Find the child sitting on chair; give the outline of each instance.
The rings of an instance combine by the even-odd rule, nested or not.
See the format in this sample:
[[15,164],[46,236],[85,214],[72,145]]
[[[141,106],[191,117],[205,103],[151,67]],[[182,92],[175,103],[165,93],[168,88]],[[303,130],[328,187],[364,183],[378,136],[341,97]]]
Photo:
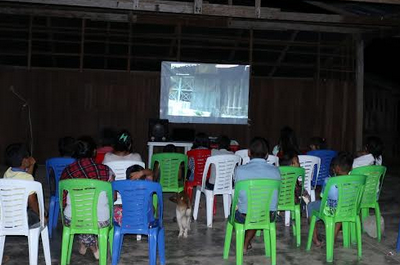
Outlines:
[[[333,173],[332,177],[346,175],[348,175],[352,168],[353,161],[353,157],[350,153],[346,152],[341,152],[331,161],[331,169]],[[328,198],[327,202],[330,207],[336,207],[338,199],[338,192],[337,187],[332,187],[328,192]],[[317,200],[308,204],[308,215],[311,220],[313,210],[314,211],[319,211],[321,206],[321,200]],[[318,238],[317,226],[315,226],[313,237],[314,244],[318,247],[322,246],[322,242]],[[339,232],[341,228],[341,223],[337,223],[335,230],[335,242]],[[328,177],[323,184],[322,194],[328,181]]]

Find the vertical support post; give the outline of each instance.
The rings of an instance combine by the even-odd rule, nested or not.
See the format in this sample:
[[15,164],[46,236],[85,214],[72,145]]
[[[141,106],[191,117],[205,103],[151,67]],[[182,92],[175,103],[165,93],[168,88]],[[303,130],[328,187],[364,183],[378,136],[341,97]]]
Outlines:
[[202,8],[203,0],[194,0],[194,13],[197,14],[201,14],[202,12]]
[[255,0],[255,16],[256,18],[260,18],[261,16],[261,0]]
[[364,96],[364,41],[360,36],[356,36],[356,94],[356,139],[356,150],[361,150],[362,146],[363,134],[363,118]]
[[249,62],[250,66],[252,66],[253,60],[253,29],[250,29],[249,34]]
[[110,29],[110,22],[107,22],[107,28],[106,37],[105,48],[104,65],[104,69],[107,69],[108,67],[108,61],[109,49],[109,45],[110,37],[109,39]]
[[31,14],[29,22],[29,31],[28,48],[27,63],[27,67],[29,71],[31,69],[31,65],[32,49],[32,33],[33,21],[33,17]]
[[182,30],[180,22],[177,26],[177,61],[180,61],[181,59],[181,32]]
[[320,44],[321,40],[321,34],[322,33],[318,32],[318,36],[317,51],[317,69],[316,73],[317,85],[319,89],[320,76],[321,60],[320,52],[321,50]]
[[127,71],[130,72],[131,68],[131,54],[132,38],[132,22],[130,19],[129,26],[129,30],[128,43],[128,47],[127,64]]
[[85,32],[85,28],[86,20],[84,19],[82,19],[81,36],[81,41],[80,58],[80,72],[84,71],[83,70],[83,66],[84,52],[84,48]]

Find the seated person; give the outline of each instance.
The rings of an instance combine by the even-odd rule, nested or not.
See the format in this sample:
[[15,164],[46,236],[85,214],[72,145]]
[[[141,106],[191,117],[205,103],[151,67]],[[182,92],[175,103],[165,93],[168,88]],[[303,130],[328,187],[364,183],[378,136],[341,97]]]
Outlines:
[[[331,166],[333,173],[332,177],[339,176],[348,175],[352,168],[353,159],[352,155],[347,152],[341,152],[331,161]],[[338,199],[338,192],[337,187],[332,187],[328,192],[328,205],[331,207],[336,207]],[[313,210],[319,211],[321,206],[321,200],[317,200],[308,204],[308,215],[311,220]],[[322,242],[318,238],[317,224],[314,229],[313,240],[314,244],[318,247],[322,246]],[[341,223],[337,223],[335,230],[335,242],[339,232],[341,228]],[[322,190],[322,193],[324,193],[325,186],[329,178],[327,178],[324,182]]]
[[[20,143],[10,144],[6,149],[5,154],[6,165],[9,166],[3,177],[5,179],[26,180],[30,181],[34,181],[33,172],[36,161],[30,154],[25,145]],[[29,227],[39,225],[40,219],[39,207],[37,198],[36,193],[31,193],[28,199],[28,207],[27,211],[28,217],[28,223]]]
[[58,147],[59,153],[61,157],[71,157],[73,153],[74,149],[75,140],[74,138],[69,136],[67,136],[60,138],[58,141]]
[[351,167],[355,168],[364,166],[375,165],[382,165],[382,155],[384,148],[382,140],[380,138],[372,136],[373,137],[368,137],[364,146],[364,150],[360,152],[358,152],[358,157],[354,159],[353,166]]
[[[260,137],[256,137],[250,142],[249,152],[250,162],[237,168],[235,172],[234,179],[235,183],[242,180],[261,179],[281,180],[280,173],[278,167],[268,164],[266,160],[269,152],[268,143],[266,139]],[[247,197],[244,191],[240,191],[237,206],[238,208],[235,213],[235,221],[243,224],[245,221],[247,210]],[[251,241],[254,236],[255,236],[256,230],[246,230],[245,237],[244,248],[245,252],[252,248]],[[271,217],[271,223],[275,220],[278,203],[278,193],[273,195],[270,207]]]
[[113,148],[113,152],[109,152],[105,154],[104,158],[103,163],[105,163],[113,161],[138,161],[142,162],[142,160],[141,156],[137,153],[133,153],[133,141],[130,133],[127,130],[123,130],[117,134],[114,144]]
[[[230,140],[227,136],[223,135],[218,138],[218,148],[220,149],[212,149],[211,152],[211,156],[223,155],[230,154],[234,154],[233,152],[229,151],[230,145]],[[215,180],[216,176],[216,169],[215,165],[211,165],[211,172],[210,177],[206,182],[206,188],[210,190],[214,189]]]
[[[126,179],[133,180],[144,180],[153,181],[153,172],[149,169],[145,169],[139,165],[134,165],[127,168],[126,173]],[[121,204],[117,204],[115,205],[114,206],[114,221],[118,223],[118,225],[122,225],[122,212],[123,208]]]
[[[203,149],[209,149],[210,143],[210,141],[208,135],[204,133],[200,133],[196,134],[192,147],[192,150]],[[193,158],[189,158],[188,163],[188,168],[187,177],[189,181],[193,181],[194,179],[195,162]]]

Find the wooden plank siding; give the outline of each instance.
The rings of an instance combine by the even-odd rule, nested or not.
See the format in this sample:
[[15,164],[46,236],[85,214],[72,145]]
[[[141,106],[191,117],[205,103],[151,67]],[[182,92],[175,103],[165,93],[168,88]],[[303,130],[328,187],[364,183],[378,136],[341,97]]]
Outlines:
[[[100,129],[106,126],[130,129],[134,139],[134,147],[142,156],[145,161],[147,157],[148,119],[159,117],[160,80],[158,72],[132,72],[92,70],[85,70],[81,73],[76,70],[48,69],[33,68],[29,70],[17,68],[5,67],[0,69],[0,121],[1,127],[0,150],[2,155],[8,143],[27,140],[27,112],[21,109],[20,101],[9,90],[10,86],[28,99],[31,105],[32,112],[35,156],[42,164],[47,157],[57,156],[57,142],[60,137],[68,135],[75,137],[82,135],[90,135],[98,139]],[[316,135],[325,137],[334,149],[354,151],[355,143],[355,84],[338,81],[321,81],[318,87],[316,81],[309,79],[282,79],[252,78],[250,92],[250,125],[188,124],[171,124],[169,128],[194,128],[197,132],[202,131],[215,136],[225,134],[238,141],[244,148],[253,136],[263,136],[269,139],[272,147],[278,141],[280,127],[287,125],[296,129],[301,148],[307,148],[309,138]]]

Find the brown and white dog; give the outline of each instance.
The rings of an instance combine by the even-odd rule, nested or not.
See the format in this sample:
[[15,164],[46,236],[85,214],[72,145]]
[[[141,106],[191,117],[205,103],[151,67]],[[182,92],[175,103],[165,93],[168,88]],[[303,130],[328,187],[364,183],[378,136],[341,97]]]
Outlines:
[[179,233],[178,237],[182,237],[187,238],[190,228],[192,212],[192,207],[191,202],[189,198],[186,193],[182,192],[180,193],[175,195],[176,197],[175,198],[171,198],[171,202],[172,201],[177,203],[176,210],[176,217],[179,228]]

